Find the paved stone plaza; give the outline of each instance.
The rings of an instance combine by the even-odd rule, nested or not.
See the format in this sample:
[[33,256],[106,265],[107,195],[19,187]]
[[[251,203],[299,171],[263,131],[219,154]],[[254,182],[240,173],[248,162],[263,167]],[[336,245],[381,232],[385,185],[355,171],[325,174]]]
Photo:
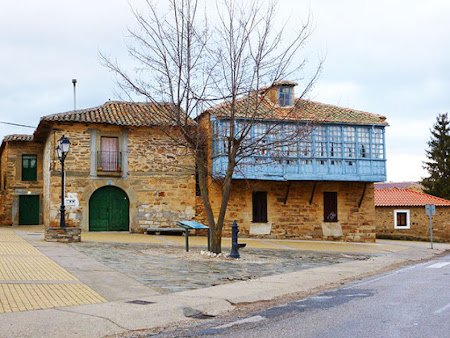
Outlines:
[[[105,265],[130,277],[160,293],[167,293],[202,288],[236,281],[253,279],[276,274],[291,272],[355,260],[364,260],[370,258],[370,255],[314,252],[291,250],[259,249],[249,248],[241,249],[241,258],[237,260],[225,256],[219,257],[210,257],[198,247],[192,248],[190,252],[185,252],[182,247],[166,246],[152,244],[84,242],[82,243],[71,244],[72,247]],[[229,253],[229,248],[224,248],[224,254]]]

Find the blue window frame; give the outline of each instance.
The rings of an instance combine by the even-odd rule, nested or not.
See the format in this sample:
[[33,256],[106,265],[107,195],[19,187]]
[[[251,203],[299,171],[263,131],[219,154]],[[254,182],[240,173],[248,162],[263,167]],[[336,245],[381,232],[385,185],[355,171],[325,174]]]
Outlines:
[[384,157],[383,133],[383,128],[374,128],[372,134],[372,158],[375,159],[383,159]]
[[278,91],[278,102],[279,106],[284,107],[288,106],[292,106],[292,87],[288,86],[281,86]]
[[[238,169],[233,178],[284,180],[333,180],[356,181],[380,181],[385,180],[385,134],[384,127],[380,126],[333,124],[309,125],[305,123],[285,123],[277,125],[270,121],[247,121],[241,120],[236,122],[238,136],[247,122],[252,124],[243,142],[249,147],[242,156]],[[213,174],[218,177],[223,176],[226,169],[226,153],[230,128],[229,120],[214,121],[212,127],[213,143],[212,149],[213,163]]]
[[370,157],[370,129],[361,127],[362,128],[358,128],[358,138],[359,152],[358,154],[359,158],[364,159],[369,159]]

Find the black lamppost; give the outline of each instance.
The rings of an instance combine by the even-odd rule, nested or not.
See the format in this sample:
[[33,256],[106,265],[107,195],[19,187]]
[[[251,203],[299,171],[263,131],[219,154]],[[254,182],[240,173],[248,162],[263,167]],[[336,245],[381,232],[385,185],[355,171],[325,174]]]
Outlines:
[[57,156],[61,163],[61,195],[60,218],[60,227],[65,228],[65,207],[64,203],[65,189],[65,181],[64,162],[69,151],[70,147],[70,142],[68,138],[63,135],[58,141],[58,144],[56,148]]

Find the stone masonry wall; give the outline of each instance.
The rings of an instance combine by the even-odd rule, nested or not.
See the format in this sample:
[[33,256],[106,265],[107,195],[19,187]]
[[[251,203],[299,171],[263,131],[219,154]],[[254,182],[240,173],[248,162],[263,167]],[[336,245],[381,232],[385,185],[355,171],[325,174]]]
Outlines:
[[[34,142],[27,142],[11,141],[6,144],[1,156],[1,168],[0,207],[0,224],[7,225],[17,225],[19,222],[19,195],[39,195],[41,206],[42,204],[43,169],[42,148],[42,144]],[[22,154],[33,154],[37,155],[37,181],[22,181]],[[42,223],[42,207],[40,209],[40,223]]]
[[[89,230],[89,199],[98,188],[109,185],[121,188],[128,196],[130,204],[130,232],[143,232],[146,227],[176,227],[175,222],[181,219],[192,219],[195,214],[195,182],[193,158],[187,153],[186,149],[180,146],[159,128],[124,128],[106,125],[58,124],[55,128],[59,129],[51,134],[47,140],[49,149],[55,149],[54,141],[59,139],[63,133],[70,139],[71,149],[66,160],[66,194],[76,198],[78,202],[77,207],[66,207],[67,225],[72,226],[79,226],[85,231]],[[122,172],[109,174],[97,172],[91,156],[91,143],[95,144],[95,151],[100,149],[100,138],[102,136],[119,136],[120,151],[127,153],[127,162],[122,164]],[[61,177],[59,161],[55,161],[45,186],[49,188],[49,200],[47,226],[58,226],[59,220]],[[176,135],[178,131],[170,130],[171,136]]]
[[[425,207],[421,206],[422,207],[376,207],[376,225],[377,237],[382,238],[421,240],[429,240],[429,219],[425,212]],[[433,238],[435,241],[450,242],[450,207],[436,207],[436,213],[433,217]],[[410,210],[410,229],[394,229],[394,210]]]
[[[0,155],[0,224],[9,224],[12,222],[7,220],[11,218],[10,213],[11,207],[11,203],[6,200],[8,196],[6,191],[7,167],[7,158],[8,146],[6,143]],[[9,209],[7,206],[8,203]]]
[[[270,238],[280,238],[351,241],[360,242],[374,242],[375,238],[373,184],[368,183],[361,206],[358,208],[359,202],[363,193],[365,183],[345,182],[317,182],[315,190],[313,195],[314,182],[308,181],[303,182],[299,181],[290,182],[260,181],[242,181],[234,180],[231,196],[226,216],[224,235],[230,235],[232,220],[238,220],[240,235]],[[252,223],[252,195],[253,191],[267,191],[268,223]],[[323,222],[323,192],[338,192],[338,222]],[[214,183],[210,190],[212,205],[215,215],[217,215],[220,207],[220,183]],[[198,221],[206,222],[202,209],[201,200],[197,199]],[[313,196],[310,204],[311,195]]]

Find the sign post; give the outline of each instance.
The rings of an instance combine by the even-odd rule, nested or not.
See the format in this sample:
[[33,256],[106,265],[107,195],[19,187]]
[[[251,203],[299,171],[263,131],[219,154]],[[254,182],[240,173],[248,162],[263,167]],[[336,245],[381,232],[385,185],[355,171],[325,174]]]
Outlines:
[[430,237],[430,248],[433,249],[433,233],[432,216],[436,214],[436,209],[434,204],[426,204],[425,207],[426,214],[428,215],[429,219]]

